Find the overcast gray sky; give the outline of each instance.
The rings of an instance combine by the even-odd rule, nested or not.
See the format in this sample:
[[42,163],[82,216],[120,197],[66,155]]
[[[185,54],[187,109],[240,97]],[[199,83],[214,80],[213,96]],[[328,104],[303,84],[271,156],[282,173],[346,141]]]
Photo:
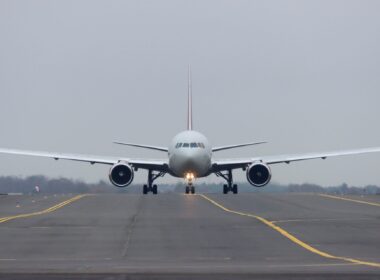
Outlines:
[[[186,127],[187,64],[191,63],[193,71],[194,128],[205,134],[214,146],[256,140],[268,140],[270,144],[220,153],[218,157],[240,157],[289,153],[298,153],[375,146],[380,146],[379,112],[380,94],[380,1],[255,1],[251,0],[207,1],[155,1],[51,1],[0,1],[0,147],[4,147],[131,157],[161,158],[165,154],[112,145],[112,139],[166,146],[174,135]],[[310,182],[329,185],[345,182],[358,185],[380,184],[380,153],[282,165],[272,167],[274,181],[284,183]],[[19,175],[44,174],[51,177],[62,176],[90,181],[107,178],[109,166],[92,166],[79,163],[0,155],[0,175]],[[146,174],[144,170],[135,177],[137,182],[146,181]],[[237,180],[245,180],[245,173],[236,170]],[[177,182],[169,176],[162,181]],[[212,176],[204,181],[220,180]]]

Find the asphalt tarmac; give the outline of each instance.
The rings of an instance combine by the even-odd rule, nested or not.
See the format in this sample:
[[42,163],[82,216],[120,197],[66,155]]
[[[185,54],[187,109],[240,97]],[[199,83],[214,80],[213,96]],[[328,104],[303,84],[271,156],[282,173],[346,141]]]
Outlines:
[[314,194],[250,194],[226,195],[218,194],[196,195],[168,194],[151,195],[119,194],[103,194],[99,195],[78,196],[74,195],[0,196],[0,278],[5,279],[201,279],[380,279],[380,196],[349,196],[339,197]]

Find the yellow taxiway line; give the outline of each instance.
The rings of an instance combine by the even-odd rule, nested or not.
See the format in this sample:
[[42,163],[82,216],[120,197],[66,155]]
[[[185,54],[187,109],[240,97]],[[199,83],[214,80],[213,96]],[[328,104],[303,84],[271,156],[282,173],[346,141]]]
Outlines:
[[345,257],[335,256],[317,249],[306,243],[302,241],[296,237],[280,227],[276,225],[272,222],[266,219],[259,216],[247,213],[232,210],[227,208],[203,194],[198,195],[203,198],[219,208],[229,213],[247,217],[253,218],[258,220],[279,233],[301,247],[313,253],[325,258],[344,261],[354,264],[363,265],[380,268],[380,263],[372,262],[368,262],[356,259]]
[[0,218],[0,223],[3,223],[12,220],[22,218],[26,218],[41,215],[45,214],[50,213],[59,209],[65,206],[82,198],[88,195],[84,194],[81,194],[83,195],[78,195],[60,203],[53,206],[44,210],[30,213],[22,214]]
[[379,203],[363,201],[364,200],[359,200],[348,198],[338,196],[323,194],[318,194],[319,196],[328,198],[341,200],[353,202],[357,203],[366,204],[368,205],[380,207],[380,205]]

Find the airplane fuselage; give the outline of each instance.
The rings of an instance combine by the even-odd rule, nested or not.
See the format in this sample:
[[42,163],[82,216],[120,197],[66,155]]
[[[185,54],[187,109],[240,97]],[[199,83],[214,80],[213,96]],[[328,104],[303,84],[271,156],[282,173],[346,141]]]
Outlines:
[[183,131],[175,136],[170,144],[168,153],[169,159],[169,168],[173,176],[185,178],[191,173],[195,178],[204,177],[210,174],[211,166],[212,149],[206,137],[202,134],[196,131]]

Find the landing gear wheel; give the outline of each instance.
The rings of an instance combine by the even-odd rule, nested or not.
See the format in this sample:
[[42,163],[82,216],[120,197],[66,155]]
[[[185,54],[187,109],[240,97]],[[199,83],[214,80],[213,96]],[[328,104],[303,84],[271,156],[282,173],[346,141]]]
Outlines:
[[223,187],[223,194],[227,194],[230,192],[234,193],[232,194],[237,194],[238,192],[238,188],[237,184],[233,184],[233,177],[232,170],[227,170],[227,172],[223,172],[221,171],[215,172],[216,176],[221,177],[226,180],[227,184],[224,184]]
[[191,187],[190,188],[191,194],[195,194],[195,187],[193,186]]
[[234,184],[232,188],[232,190],[233,194],[237,194],[238,192],[238,188],[237,184]]
[[228,194],[228,187],[225,183],[223,186],[223,194]]
[[145,196],[148,192],[148,186],[147,185],[143,185],[143,193]]
[[155,195],[159,194],[158,193],[158,188],[156,184],[153,185],[153,182],[160,177],[162,177],[167,173],[163,172],[156,172],[152,170],[148,170],[148,181],[146,185],[144,185],[143,190],[143,194],[147,194],[150,192],[151,192]]
[[190,192],[190,187],[188,186],[186,186],[185,191],[186,194],[189,194]]
[[153,185],[152,189],[152,193],[155,195],[157,195],[158,191],[157,185]]

